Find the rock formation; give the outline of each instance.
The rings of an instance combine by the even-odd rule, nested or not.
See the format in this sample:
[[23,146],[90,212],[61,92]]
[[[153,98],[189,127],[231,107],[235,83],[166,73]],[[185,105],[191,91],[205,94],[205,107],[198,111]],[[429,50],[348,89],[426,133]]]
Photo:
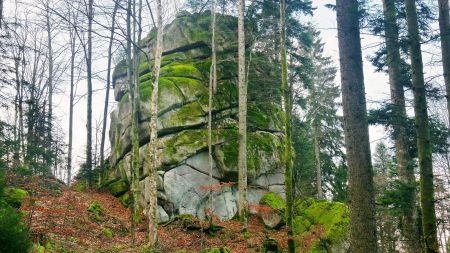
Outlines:
[[[207,148],[208,85],[211,60],[210,39],[210,17],[209,12],[198,14],[182,14],[164,28],[162,66],[159,80],[158,109],[158,201],[161,221],[165,221],[177,214],[191,214],[203,218],[208,205],[208,190],[203,187],[209,185],[209,168]],[[281,163],[283,146],[282,139],[282,116],[278,66],[258,52],[253,52],[249,63],[248,84],[249,101],[248,108],[248,201],[257,205],[263,195],[269,191],[284,194],[284,171]],[[232,16],[218,15],[217,20],[217,29],[218,85],[213,104],[213,128],[212,132],[214,167],[214,185],[237,181],[238,132],[237,127],[237,20]],[[109,134],[111,144],[110,167],[105,184],[123,199],[127,198],[126,188],[130,179],[131,157],[131,106],[127,92],[126,73],[126,66],[123,60],[114,69],[115,100],[119,103],[111,115],[111,126]],[[149,138],[148,126],[151,88],[151,74],[153,45],[156,33],[152,31],[141,43],[146,54],[142,54],[139,69],[140,121],[140,165],[146,157]],[[227,184],[214,190],[213,199],[213,213],[223,220],[231,219],[237,211],[237,185]],[[148,201],[147,187],[144,180],[148,173],[146,168],[141,168],[141,202],[145,208]]]

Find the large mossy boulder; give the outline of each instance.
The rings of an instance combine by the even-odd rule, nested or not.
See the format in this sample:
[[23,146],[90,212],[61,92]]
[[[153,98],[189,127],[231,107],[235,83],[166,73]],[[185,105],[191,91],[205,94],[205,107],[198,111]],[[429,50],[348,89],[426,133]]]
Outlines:
[[[178,214],[189,214],[200,217],[205,217],[205,208],[210,206],[207,187],[209,183],[208,134],[207,126],[208,116],[208,91],[211,61],[210,11],[198,14],[182,14],[164,28],[164,42],[158,96],[158,141],[157,145],[158,201],[161,217],[173,217]],[[257,52],[252,52],[248,77],[248,180],[249,188],[248,195],[251,203],[258,204],[263,194],[269,191],[284,195],[284,170],[281,160],[283,148],[282,141],[282,130],[283,114],[281,108],[279,67],[268,58]],[[213,184],[217,186],[213,193],[213,213],[223,220],[230,219],[236,215],[237,206],[238,142],[237,41],[237,18],[230,16],[218,15],[216,38],[217,46],[217,88],[212,104]],[[111,115],[110,141],[112,149],[110,157],[111,168],[108,172],[107,180],[127,183],[128,188],[131,172],[131,107],[126,78],[126,61],[122,60],[115,68],[113,76],[115,98],[118,103]],[[154,30],[140,43],[148,55],[140,57],[138,90],[140,99],[139,116],[140,159],[141,171],[140,178],[141,202],[145,209],[150,200],[148,170],[144,166],[144,159],[148,154],[150,105],[153,58],[153,50],[156,32]],[[126,190],[121,188],[120,196]]]
[[[333,202],[326,200],[317,200],[310,198],[295,201],[294,205],[293,230],[300,252],[311,253],[343,253],[348,251],[348,240],[349,210],[345,204],[338,202]],[[286,220],[285,214],[286,204],[285,200],[276,193],[270,192],[261,197],[258,214],[269,228],[276,228],[282,221]]]

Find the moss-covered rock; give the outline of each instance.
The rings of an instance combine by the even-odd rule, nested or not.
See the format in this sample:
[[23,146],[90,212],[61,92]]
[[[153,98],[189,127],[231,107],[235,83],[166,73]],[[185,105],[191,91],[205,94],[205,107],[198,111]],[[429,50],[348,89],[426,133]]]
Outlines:
[[126,180],[122,179],[119,180],[114,182],[109,185],[108,188],[111,194],[117,197],[121,196],[123,194],[128,191],[129,187],[129,186]]
[[284,198],[283,198],[279,195],[273,192],[269,192],[262,197],[260,201],[260,204],[269,206],[270,207],[276,210],[283,211],[286,207],[286,202]]
[[130,204],[130,196],[128,192],[126,192],[126,193],[119,197],[119,200],[120,202],[123,206],[128,208]]
[[269,192],[262,197],[259,203],[261,207],[259,211],[259,215],[262,219],[264,223],[267,227],[272,229],[276,229],[284,225],[285,221],[284,212],[285,214],[286,203],[284,199],[279,195],[273,192]]
[[[338,246],[344,243],[348,235],[349,216],[349,212],[348,208],[345,204],[337,202],[331,202],[324,200],[320,200],[320,201],[309,198],[301,201],[298,201],[295,206],[296,215],[294,218],[294,233],[298,235],[301,238],[316,238],[314,242],[306,248],[309,252],[319,253],[328,252],[327,249]],[[316,237],[310,237],[314,233]],[[317,235],[321,235],[318,239]]]

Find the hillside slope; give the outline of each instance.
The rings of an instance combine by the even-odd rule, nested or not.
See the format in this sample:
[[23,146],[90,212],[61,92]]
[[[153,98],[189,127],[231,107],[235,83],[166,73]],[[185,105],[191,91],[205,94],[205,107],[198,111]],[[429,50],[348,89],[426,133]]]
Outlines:
[[[67,187],[56,180],[42,179],[35,177],[31,182],[23,183],[21,187],[28,190],[32,195],[24,201],[21,209],[27,213],[25,217],[30,225],[33,241],[37,244],[42,245],[41,249],[46,248],[46,252],[149,252],[145,245],[146,225],[145,219],[137,229],[136,236],[136,246],[132,248],[130,228],[130,210],[122,206],[120,202],[108,192],[84,191],[79,191]],[[215,247],[226,247],[233,252],[259,252],[266,238],[278,238],[281,248],[286,248],[286,233],[285,229],[277,230],[271,230],[264,227],[264,223],[257,217],[252,217],[249,222],[250,234],[245,237],[241,232],[242,228],[239,222],[234,220],[215,223],[223,228],[212,235],[206,231],[201,231],[200,227],[208,227],[205,223],[188,216],[178,219],[160,227],[159,232],[160,236],[158,250],[162,252],[199,252],[203,249]]]

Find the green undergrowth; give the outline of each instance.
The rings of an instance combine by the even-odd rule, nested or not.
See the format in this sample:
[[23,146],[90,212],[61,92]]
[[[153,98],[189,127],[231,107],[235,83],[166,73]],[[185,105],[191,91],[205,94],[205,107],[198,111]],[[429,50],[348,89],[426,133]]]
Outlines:
[[91,214],[90,217],[92,217],[95,221],[99,222],[103,221],[103,219],[101,215],[102,213],[102,209],[99,201],[94,201],[90,203],[87,209],[87,211]]

